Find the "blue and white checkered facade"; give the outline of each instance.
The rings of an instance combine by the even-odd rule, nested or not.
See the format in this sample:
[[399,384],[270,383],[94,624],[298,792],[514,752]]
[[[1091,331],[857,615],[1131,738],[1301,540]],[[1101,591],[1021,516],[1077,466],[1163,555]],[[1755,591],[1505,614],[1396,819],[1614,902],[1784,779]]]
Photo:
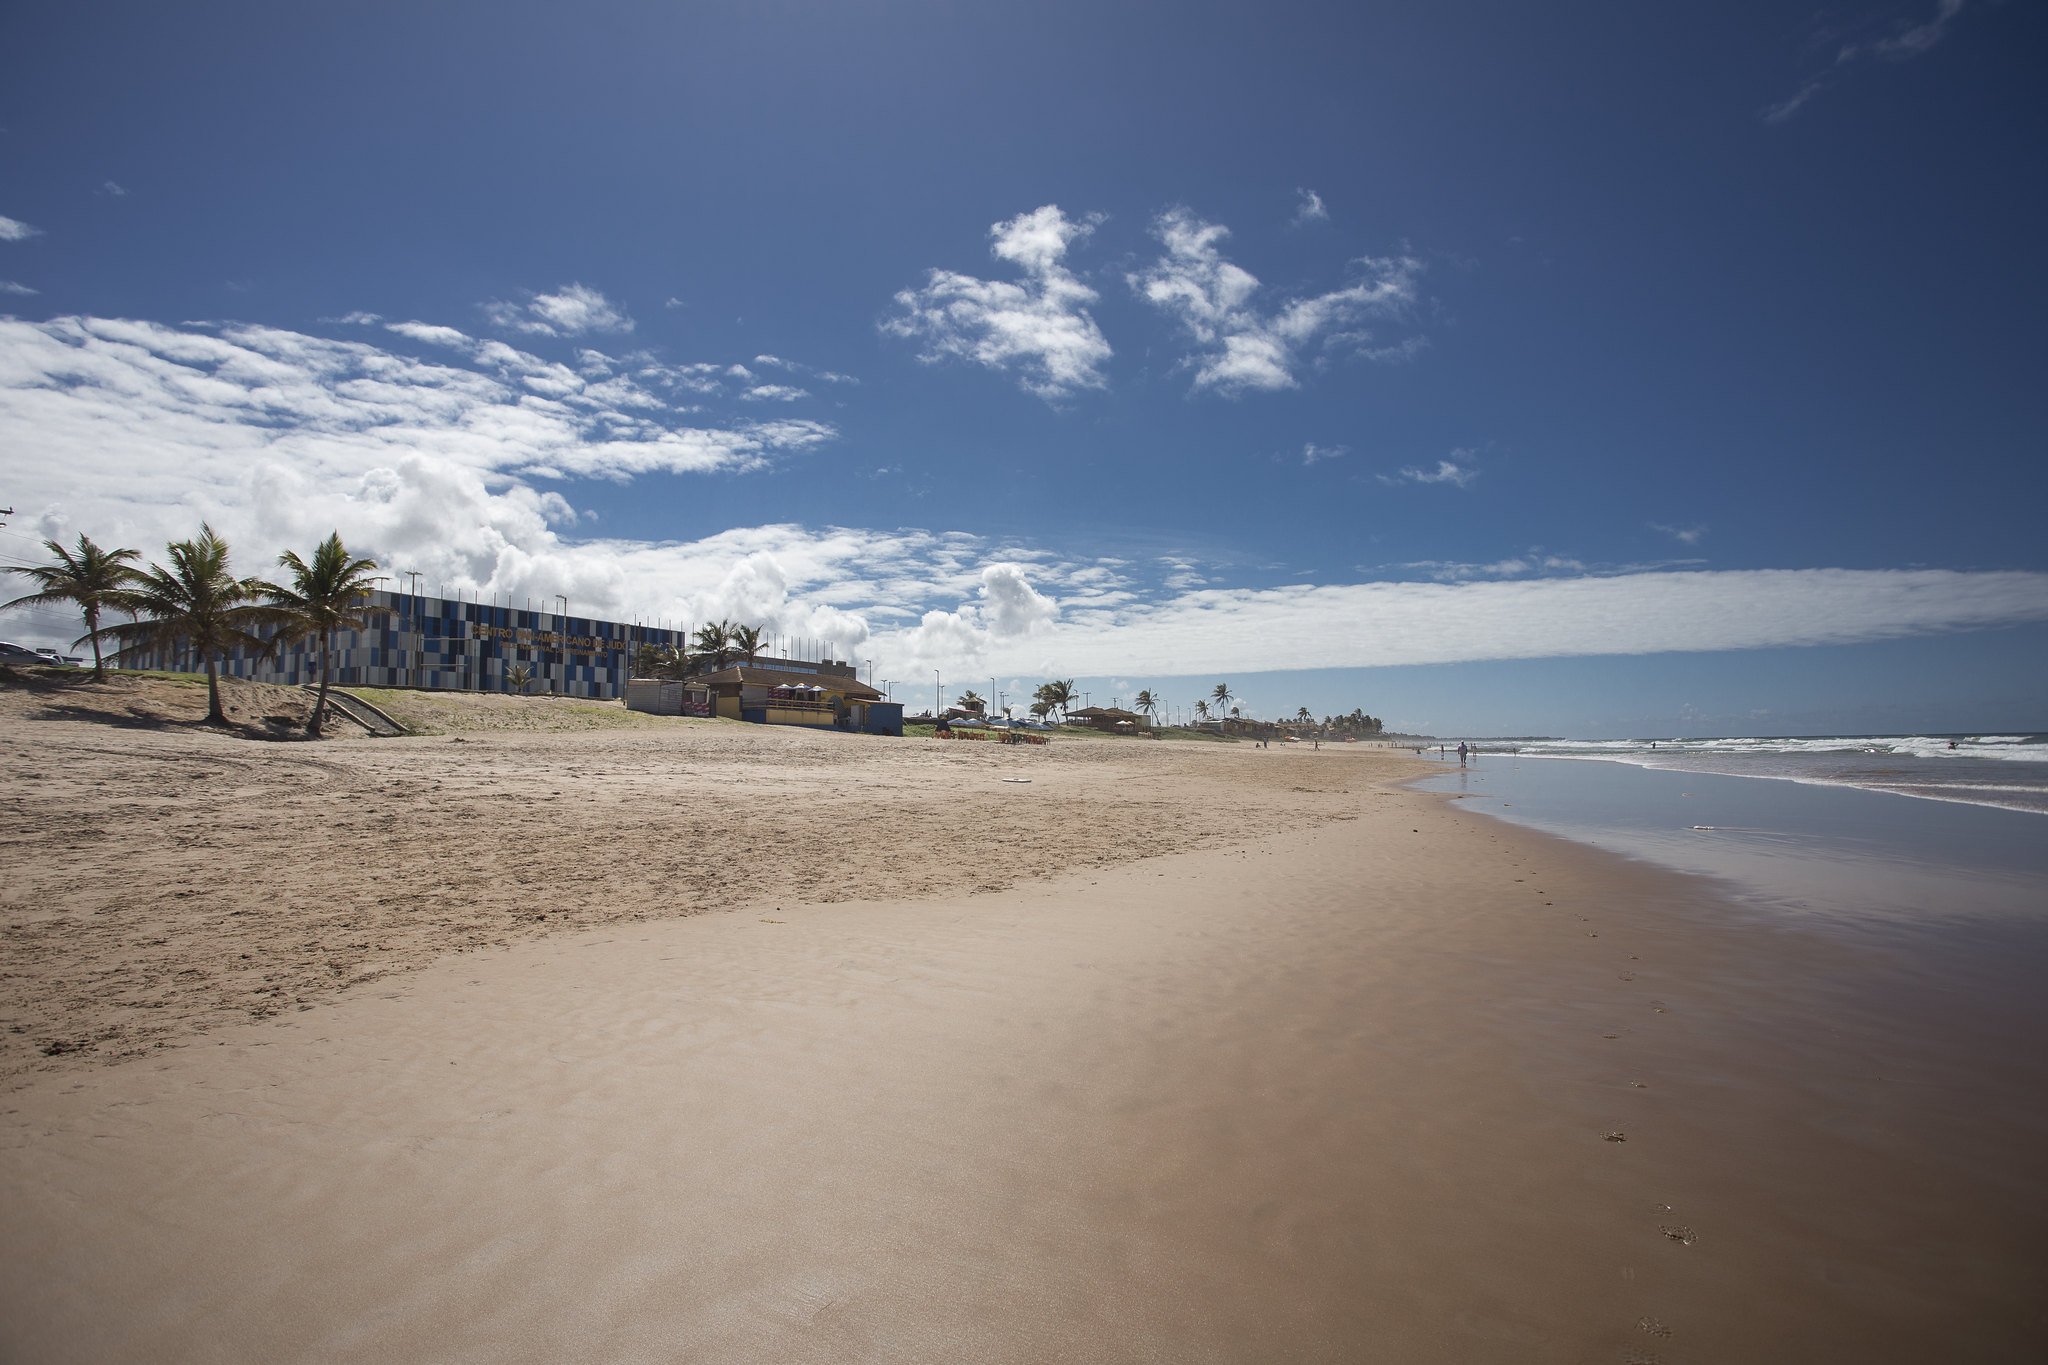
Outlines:
[[[642,645],[681,648],[687,632],[463,601],[376,591],[361,614],[369,621],[368,629],[335,633],[330,678],[337,685],[517,692],[506,677],[512,667],[523,663],[532,673],[526,691],[610,700],[623,695],[633,656]],[[265,658],[239,648],[222,661],[223,674],[287,686],[319,682],[319,655],[316,642],[302,639]],[[197,671],[204,666],[185,650],[129,656],[122,661],[129,667]]]

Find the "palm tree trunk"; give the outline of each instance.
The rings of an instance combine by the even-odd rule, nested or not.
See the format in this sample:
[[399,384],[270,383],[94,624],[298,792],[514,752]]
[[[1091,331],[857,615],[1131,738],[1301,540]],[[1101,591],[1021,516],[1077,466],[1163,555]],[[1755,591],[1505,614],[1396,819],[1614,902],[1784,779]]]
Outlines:
[[206,723],[216,725],[225,726],[227,722],[221,704],[218,685],[217,657],[210,651],[206,656],[206,669],[208,686],[209,708]]
[[330,657],[328,640],[323,636],[320,645],[320,681],[315,707],[308,725],[307,734],[312,738],[320,738],[329,689]]
[[106,677],[101,642],[98,636],[98,611],[89,609],[85,614],[85,623],[88,628],[88,635],[91,639],[94,652],[94,663],[93,682],[105,683]]

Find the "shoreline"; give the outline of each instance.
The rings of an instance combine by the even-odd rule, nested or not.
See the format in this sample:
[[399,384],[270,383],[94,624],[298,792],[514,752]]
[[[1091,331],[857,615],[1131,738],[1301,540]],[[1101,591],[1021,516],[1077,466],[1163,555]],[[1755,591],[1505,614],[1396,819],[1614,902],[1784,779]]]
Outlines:
[[[1131,861],[1077,847],[1073,866],[990,890],[954,883],[914,898],[770,899],[733,913],[597,922],[477,949],[122,1064],[33,1074],[0,1101],[7,1150],[0,1314],[14,1354],[52,1360],[249,1358],[871,1360],[1464,1359],[2028,1359],[2039,1336],[2045,1195],[2028,1161],[2041,1120],[1988,1072],[1956,1077],[1898,1006],[1896,956],[1740,915],[1708,883],[1487,817],[1384,766],[1272,751],[1195,766],[1091,758],[1061,798],[1157,815],[1153,802],[1243,803],[1228,836]],[[889,801],[960,775],[914,763]],[[526,755],[546,772],[566,756],[547,742]]]

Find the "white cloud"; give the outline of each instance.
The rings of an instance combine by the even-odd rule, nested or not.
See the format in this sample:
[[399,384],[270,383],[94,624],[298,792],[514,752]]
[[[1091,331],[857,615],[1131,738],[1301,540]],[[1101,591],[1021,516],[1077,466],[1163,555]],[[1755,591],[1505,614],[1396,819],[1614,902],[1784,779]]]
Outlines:
[[533,335],[554,336],[577,336],[592,332],[615,333],[633,331],[636,323],[598,290],[573,282],[554,293],[533,295],[524,303],[493,301],[482,306],[485,317],[497,326]]
[[1698,544],[1706,535],[1708,528],[1702,524],[1683,527],[1649,522],[1650,528],[1667,535],[1683,544],[1690,546]]
[[1047,205],[990,227],[992,254],[1022,271],[1024,283],[985,280],[955,272],[932,269],[924,286],[895,295],[899,314],[880,323],[882,332],[922,343],[921,360],[965,359],[994,369],[1016,372],[1024,389],[1050,401],[1106,386],[1102,369],[1113,353],[1087,308],[1099,296],[1067,270],[1063,262],[1070,245],[1091,233],[1099,219],[1071,220],[1057,206]]
[[17,282],[8,280],[0,280],[0,294],[23,296],[33,296],[39,294],[39,290]]
[[689,306],[681,299],[674,296],[670,296],[665,301],[663,305],[665,309],[674,309],[683,308]]
[[41,230],[21,221],[0,215],[0,241],[21,241],[36,235],[40,235]]
[[1361,258],[1357,283],[1323,294],[1283,301],[1268,310],[1255,306],[1254,297],[1262,287],[1256,277],[1221,255],[1220,244],[1230,233],[1223,226],[1203,221],[1182,207],[1161,214],[1153,228],[1166,253],[1143,271],[1126,276],[1132,290],[1180,323],[1197,348],[1186,361],[1195,368],[1195,389],[1211,389],[1227,395],[1296,388],[1308,358],[1332,348],[1363,354],[1372,336],[1359,325],[1369,317],[1400,317],[1415,301],[1421,262],[1411,257]]
[[[211,329],[75,316],[38,324],[0,320],[0,448],[30,453],[9,466],[16,530],[140,547],[152,555],[209,519],[231,540],[242,572],[264,571],[283,547],[304,551],[337,528],[351,547],[395,568],[420,571],[427,588],[519,601],[567,594],[577,612],[685,624],[729,616],[876,662],[880,676],[931,666],[1017,676],[1177,677],[1477,660],[1841,644],[2048,620],[2048,573],[1930,570],[1587,571],[1579,561],[1534,549],[1487,565],[1411,566],[1440,581],[1312,582],[1266,589],[1234,587],[1188,556],[1068,558],[1049,548],[944,531],[777,525],[738,527],[686,542],[595,536],[572,477],[630,480],[649,471],[734,470],[830,441],[832,429],[804,421],[702,425],[663,403],[652,358],[584,354],[577,371],[483,340],[423,360],[373,345],[244,324]],[[648,406],[623,406],[615,392],[637,393]]]
[[1084,675],[1197,676],[1227,671],[1365,667],[1530,658],[1639,654],[1844,644],[2048,620],[2048,573],[1813,569],[1654,573],[1475,583],[1374,583],[1253,590],[1205,590],[1122,610],[1082,627],[1062,622],[1022,647],[987,649],[983,664],[1029,671],[1042,659],[1064,672]]
[[1310,442],[1304,444],[1302,451],[1302,465],[1311,467],[1318,463],[1342,457],[1348,453],[1348,448],[1342,445],[1325,446]]
[[[412,321],[387,324],[385,330],[424,343],[466,350],[473,348],[476,344],[475,339],[455,328]],[[351,315],[343,321],[364,317],[374,319],[374,315]]]
[[1946,36],[1952,23],[1965,8],[1965,0],[1937,0],[1934,14],[1918,22],[1891,19],[1888,31],[1867,37],[1876,19],[1861,24],[1863,35],[1851,36],[1827,27],[1814,34],[1814,41],[1832,48],[1832,57],[1826,70],[1804,81],[1791,96],[1760,109],[1759,118],[1774,124],[1786,122],[1843,76],[1844,72],[1866,58],[1895,63],[1912,60],[1935,48]]
[[1945,37],[1948,27],[1964,7],[1965,0],[1938,0],[1936,14],[1921,23],[1910,25],[1891,35],[1874,41],[1869,46],[1876,55],[1893,60],[1907,60],[1929,51]]
[[1459,450],[1453,452],[1454,458],[1439,460],[1433,470],[1412,466],[1402,467],[1395,476],[1377,475],[1380,482],[1391,485],[1405,482],[1423,484],[1448,484],[1461,488],[1467,488],[1478,479],[1480,471],[1468,463],[1458,463],[1459,459],[1468,458],[1471,452]]
[[323,317],[317,320],[323,323],[331,325],[374,326],[382,322],[380,314],[361,310],[356,310],[336,317]]
[[40,476],[23,480],[51,506],[120,508],[120,524],[147,522],[153,533],[176,532],[176,523],[249,503],[250,480],[268,469],[287,471],[313,491],[375,486],[411,466],[420,480],[473,479],[494,494],[522,481],[567,477],[627,479],[649,472],[739,471],[828,442],[837,434],[825,424],[790,419],[713,425],[689,421],[657,393],[623,378],[592,386],[572,371],[495,342],[477,342],[462,363],[414,359],[370,344],[238,324],[214,331],[112,319],[68,317],[35,324],[0,319],[0,444],[38,450]]
[[1318,193],[1311,189],[1301,188],[1297,190],[1299,202],[1293,221],[1296,227],[1314,221],[1328,221],[1330,216],[1325,204]]
[[796,401],[809,396],[808,391],[800,387],[769,384],[758,384],[744,390],[740,396],[743,401],[766,401],[789,402]]
[[102,186],[95,192],[108,197],[127,197],[128,190],[111,179],[103,180]]

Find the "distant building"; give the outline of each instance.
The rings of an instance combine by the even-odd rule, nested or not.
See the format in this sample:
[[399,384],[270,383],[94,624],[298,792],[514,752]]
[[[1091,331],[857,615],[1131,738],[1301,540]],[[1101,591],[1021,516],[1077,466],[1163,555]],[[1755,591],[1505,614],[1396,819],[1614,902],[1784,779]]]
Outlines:
[[852,664],[834,661],[813,662],[759,657],[696,678],[712,690],[716,715],[757,723],[808,726],[900,735],[902,731],[902,704],[886,700],[880,692],[860,681]]
[[1085,707],[1068,711],[1065,716],[1065,722],[1113,732],[1130,733],[1149,732],[1151,728],[1149,718],[1143,714],[1113,707]]
[[[336,632],[330,675],[336,685],[503,692],[525,691],[601,699],[622,697],[634,655],[642,645],[681,649],[687,641],[683,631],[466,601],[376,591],[361,610],[370,623],[365,630]],[[289,685],[319,682],[318,642],[297,640],[266,658],[238,648],[223,659],[222,672],[233,677]],[[126,667],[198,671],[204,665],[189,649],[132,653],[121,660]],[[530,677],[523,688],[513,685],[508,674],[522,664]]]

